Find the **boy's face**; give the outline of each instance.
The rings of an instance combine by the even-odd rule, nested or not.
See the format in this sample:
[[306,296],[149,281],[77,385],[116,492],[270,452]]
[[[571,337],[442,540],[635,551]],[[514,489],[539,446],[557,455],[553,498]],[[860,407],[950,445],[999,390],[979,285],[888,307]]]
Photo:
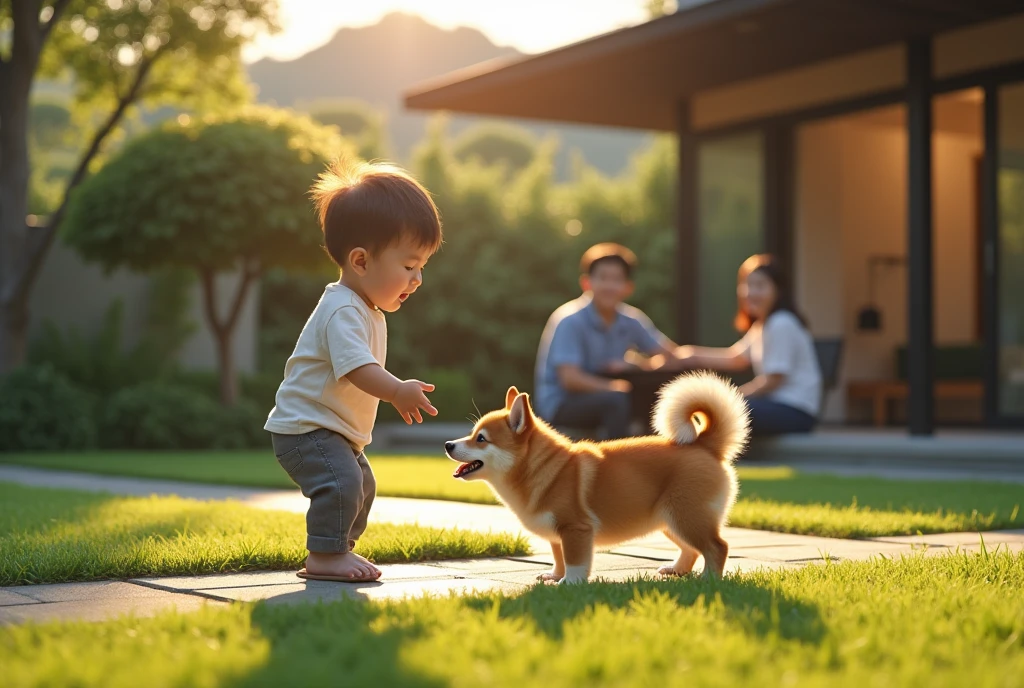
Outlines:
[[584,275],[581,279],[581,286],[583,290],[592,292],[594,305],[603,310],[610,310],[616,308],[622,303],[629,298],[633,291],[633,283],[629,278],[624,267],[618,263],[609,261],[596,264],[589,275]]
[[396,312],[408,297],[420,287],[423,280],[422,271],[431,254],[430,248],[420,246],[404,237],[398,243],[388,247],[375,256],[364,253],[358,260],[353,266],[360,277],[360,285],[366,297],[379,309],[386,312]]

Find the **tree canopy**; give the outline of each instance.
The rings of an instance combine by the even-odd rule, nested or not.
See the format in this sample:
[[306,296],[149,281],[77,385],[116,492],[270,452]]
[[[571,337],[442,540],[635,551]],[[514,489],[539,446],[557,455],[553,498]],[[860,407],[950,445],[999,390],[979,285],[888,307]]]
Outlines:
[[[309,187],[328,161],[340,155],[354,155],[335,131],[287,111],[252,109],[233,116],[180,121],[138,137],[74,193],[64,228],[65,240],[84,257],[109,269],[124,267],[142,271],[179,266],[196,271],[201,278],[207,319],[221,350],[222,400],[232,404],[236,390],[230,352],[231,336],[250,284],[272,266],[295,270],[320,268],[326,259],[318,247],[323,243],[308,196]],[[225,315],[216,302],[215,276],[219,273],[239,273],[242,279]]]
[[476,160],[486,166],[503,165],[511,172],[518,172],[529,166],[537,154],[539,145],[535,137],[520,127],[507,124],[487,123],[471,127],[458,136],[453,143],[453,154],[456,159],[463,162]]
[[[0,2],[0,202],[0,373],[11,369],[25,360],[29,295],[67,209],[69,193],[84,180],[106,145],[134,106],[141,104],[153,107],[171,105],[197,111],[240,105],[251,96],[239,59],[240,48],[257,33],[276,29],[277,0],[17,0]],[[43,177],[33,170],[30,154],[30,99],[37,83],[48,76],[72,85],[72,118],[80,119],[81,147],[69,154],[74,160],[69,173],[62,175],[61,188],[46,191],[47,198],[33,197],[33,181]],[[47,206],[48,216],[44,223],[26,222],[30,206]]]

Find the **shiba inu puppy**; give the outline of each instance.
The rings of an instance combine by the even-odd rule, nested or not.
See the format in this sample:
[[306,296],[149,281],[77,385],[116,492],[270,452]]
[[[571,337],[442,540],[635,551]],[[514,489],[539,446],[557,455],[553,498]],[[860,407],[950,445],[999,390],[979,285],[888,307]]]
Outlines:
[[736,496],[737,484],[732,462],[745,446],[749,434],[746,402],[735,386],[707,372],[683,375],[662,387],[653,415],[657,435],[604,442],[572,442],[533,415],[528,395],[509,388],[504,409],[485,414],[469,436],[445,443],[447,456],[460,463],[452,476],[461,480],[486,480],[501,500],[517,515],[524,527],[551,543],[555,567],[539,579],[569,583],[588,580],[595,546],[610,546],[660,530],[682,550],[674,564],[658,569],[662,575],[684,575],[690,573],[699,555],[704,557],[704,576],[722,576],[729,548],[720,535]]

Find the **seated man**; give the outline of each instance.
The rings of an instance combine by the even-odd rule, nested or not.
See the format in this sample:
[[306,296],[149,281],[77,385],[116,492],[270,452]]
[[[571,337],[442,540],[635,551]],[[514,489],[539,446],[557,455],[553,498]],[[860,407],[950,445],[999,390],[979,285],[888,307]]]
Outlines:
[[592,428],[603,427],[610,439],[630,436],[630,383],[611,377],[632,367],[626,360],[627,353],[634,350],[674,362],[676,346],[658,330],[643,312],[623,303],[633,292],[632,276],[637,257],[628,249],[615,243],[603,243],[591,247],[583,256],[580,264],[582,296],[561,306],[550,316],[542,335],[536,365],[534,408],[538,415],[554,425]]

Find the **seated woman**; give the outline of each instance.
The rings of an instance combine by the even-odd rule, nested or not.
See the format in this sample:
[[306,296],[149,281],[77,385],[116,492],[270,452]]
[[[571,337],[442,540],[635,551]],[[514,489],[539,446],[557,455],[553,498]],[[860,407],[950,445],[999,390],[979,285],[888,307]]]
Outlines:
[[740,388],[747,398],[750,409],[752,434],[756,436],[810,432],[816,424],[822,392],[822,380],[813,341],[803,318],[795,309],[787,283],[774,258],[769,255],[755,255],[745,261],[738,273],[738,311],[735,322],[737,329],[745,334],[740,341],[728,348],[681,346],[676,352],[683,367],[736,372],[752,368],[756,377]]

